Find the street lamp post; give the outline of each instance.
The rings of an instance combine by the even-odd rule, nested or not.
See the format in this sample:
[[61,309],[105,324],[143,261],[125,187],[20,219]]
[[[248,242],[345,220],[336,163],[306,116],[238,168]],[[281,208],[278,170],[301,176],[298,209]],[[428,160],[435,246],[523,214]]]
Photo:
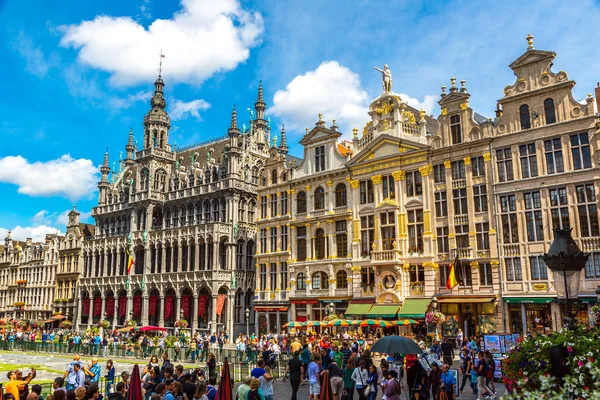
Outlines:
[[[434,295],[431,300],[432,306],[432,310],[434,313],[437,312],[438,302],[438,300],[436,296]],[[435,340],[439,340],[438,328],[438,324],[436,322],[435,324]]]
[[249,339],[249,325],[250,309],[248,308],[245,309],[246,323],[246,334]]
[[583,253],[571,236],[571,228],[559,229],[554,229],[555,237],[548,252],[542,256],[544,261],[553,274],[555,288],[558,294],[564,316],[564,324],[567,329],[574,329],[576,325],[575,314],[570,306],[571,301],[571,297],[576,301],[579,291],[581,273],[591,253]]

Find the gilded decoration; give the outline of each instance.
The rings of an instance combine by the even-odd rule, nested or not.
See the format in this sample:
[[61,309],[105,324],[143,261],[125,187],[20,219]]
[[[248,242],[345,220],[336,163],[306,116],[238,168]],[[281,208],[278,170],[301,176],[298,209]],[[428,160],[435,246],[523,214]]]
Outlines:
[[409,111],[405,111],[403,112],[404,116],[408,118],[411,124],[417,124],[417,122],[413,113]]
[[451,161],[447,160],[448,161],[444,161],[444,165],[446,169],[450,169],[451,167]]
[[467,102],[460,104],[460,109],[464,111],[465,110],[468,108],[469,104],[470,103]]
[[355,170],[354,174],[358,175],[363,174],[370,173],[378,170],[385,169],[407,165],[413,164],[427,160],[427,155],[423,155],[421,156],[415,157],[408,159],[402,159],[398,161],[386,162],[375,164],[373,166]]
[[358,180],[351,180],[350,183],[352,189],[358,189],[360,185],[360,181]]
[[363,129],[362,135],[364,136],[367,135],[367,134],[369,130],[372,126],[373,122],[372,121],[368,121],[365,125]]
[[406,271],[407,272],[410,268],[410,264],[408,263],[404,263],[402,267],[403,267],[404,271]]
[[382,175],[375,175],[371,177],[372,182],[376,185],[381,184],[382,179]]
[[424,177],[428,176],[433,170],[433,166],[430,164],[424,166],[419,168],[419,170],[420,174]]
[[477,261],[473,261],[469,264],[471,268],[475,269],[479,267],[479,263]]
[[483,154],[483,158],[485,162],[489,162],[491,159],[491,154],[488,152]]
[[380,207],[385,205],[389,205],[397,207],[398,205],[399,204],[395,201],[389,198],[385,198],[377,207]]
[[328,187],[334,186],[332,185],[334,184],[333,181],[328,181],[326,182]]
[[401,181],[405,179],[406,171],[402,170],[394,172],[393,171],[392,175],[395,181]]
[[471,157],[469,156],[465,157],[463,160],[465,165],[471,165]]
[[382,120],[379,125],[381,125],[382,128],[380,129],[384,130],[388,130],[390,127],[389,121],[386,119],[387,120]]
[[309,191],[311,187],[312,186],[308,185],[305,187],[306,191]]
[[442,116],[446,116],[448,112],[448,109],[446,108],[442,108],[441,113]]
[[380,115],[386,115],[393,111],[393,106],[390,104],[386,104],[388,103],[384,104],[382,108],[375,108],[375,112]]

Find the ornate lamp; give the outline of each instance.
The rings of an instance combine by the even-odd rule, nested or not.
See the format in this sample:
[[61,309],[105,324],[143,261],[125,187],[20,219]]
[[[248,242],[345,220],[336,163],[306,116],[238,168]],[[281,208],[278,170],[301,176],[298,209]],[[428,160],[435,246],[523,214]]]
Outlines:
[[553,274],[555,288],[563,305],[563,312],[565,316],[565,326],[570,329],[575,327],[575,317],[573,312],[569,305],[571,298],[576,299],[579,292],[581,273],[591,253],[585,253],[580,250],[577,244],[571,236],[571,228],[555,229],[555,237],[548,252],[542,256],[544,261]]
[[245,309],[246,323],[246,336],[249,337],[249,325],[250,309],[248,308]]
[[431,300],[432,304],[432,308],[433,310],[437,310],[438,304],[438,300],[436,296],[434,295]]

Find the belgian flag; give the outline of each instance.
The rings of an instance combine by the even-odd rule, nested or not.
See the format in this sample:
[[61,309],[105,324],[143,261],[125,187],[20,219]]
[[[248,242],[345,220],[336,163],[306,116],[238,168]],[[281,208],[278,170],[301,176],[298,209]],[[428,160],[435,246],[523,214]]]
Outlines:
[[134,260],[128,248],[126,246],[126,252],[128,256],[127,269],[127,274],[130,275],[131,269],[132,268],[134,264]]
[[448,289],[452,289],[458,285],[459,283],[456,276],[456,271],[459,267],[460,265],[460,261],[457,254],[457,256],[455,260],[454,261],[451,265],[446,284],[446,288]]

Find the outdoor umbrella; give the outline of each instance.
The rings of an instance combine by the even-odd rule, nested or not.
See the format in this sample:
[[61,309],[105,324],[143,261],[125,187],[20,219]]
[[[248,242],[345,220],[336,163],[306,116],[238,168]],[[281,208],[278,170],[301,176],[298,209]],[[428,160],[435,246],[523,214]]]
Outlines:
[[325,370],[322,374],[320,378],[321,380],[321,391],[319,400],[333,400],[333,396],[329,378],[329,371]]
[[136,331],[146,332],[147,331],[161,331],[166,332],[167,330],[166,328],[154,326],[141,326],[143,327],[136,328]]
[[421,354],[422,352],[418,345],[411,339],[401,336],[393,336],[389,335],[391,336],[386,336],[380,339],[373,344],[370,349],[371,352],[390,354]]
[[350,322],[346,320],[338,319],[334,320],[333,320],[328,323],[328,326],[339,326],[346,327],[350,325]]
[[350,325],[355,326],[360,324],[362,322],[359,320],[351,320],[350,323]]
[[400,320],[394,321],[392,322],[396,325],[410,325],[417,324],[417,321],[410,319],[404,319],[406,320]]
[[382,321],[377,321],[379,322],[379,326],[383,328],[393,327],[395,324],[389,321],[385,321],[381,320]]
[[222,369],[220,382],[219,383],[218,390],[216,395],[215,400],[230,400],[234,397],[232,396],[233,390],[233,382],[231,379],[229,365],[227,356],[225,357],[224,362]]
[[126,400],[139,400],[143,398],[142,394],[139,368],[137,364],[135,364],[131,375],[129,389],[127,392]]
[[307,328],[308,327],[316,327],[327,326],[327,322],[315,321],[310,321],[306,323]]
[[136,328],[134,327],[126,327],[118,329],[115,331],[122,333],[126,332],[130,332]]
[[367,319],[360,321],[360,326],[372,326],[379,325],[379,322],[375,320],[371,319]]
[[302,322],[292,321],[288,323],[287,323],[282,327],[287,328],[291,328],[304,327],[305,325],[306,324]]

